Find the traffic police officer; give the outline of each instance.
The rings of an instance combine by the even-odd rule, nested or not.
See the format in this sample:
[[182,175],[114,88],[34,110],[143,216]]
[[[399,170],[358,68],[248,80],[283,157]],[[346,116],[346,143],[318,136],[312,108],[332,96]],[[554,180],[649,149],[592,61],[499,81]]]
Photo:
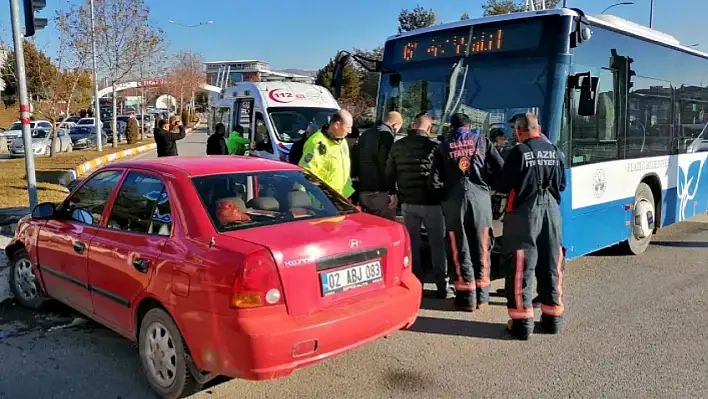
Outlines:
[[330,118],[330,123],[324,126],[307,139],[303,148],[303,156],[298,165],[313,173],[335,190],[348,199],[354,192],[351,179],[351,162],[348,145],[345,138],[351,130],[353,123],[352,115],[347,110],[339,110]]
[[460,310],[469,311],[488,306],[490,278],[490,234],[493,220],[492,215],[490,188],[487,182],[488,174],[498,174],[504,162],[492,142],[485,137],[478,129],[473,129],[468,115],[457,113],[451,119],[451,133],[439,146],[435,153],[433,170],[431,174],[434,184],[443,183],[443,210],[456,273],[456,280],[454,286],[456,291],[455,306]]
[[531,112],[515,118],[514,126],[515,136],[519,144],[509,151],[497,185],[498,191],[509,194],[504,221],[504,238],[502,252],[502,265],[506,278],[507,308],[511,319],[506,327],[515,338],[527,340],[534,328],[534,316],[531,288],[533,275],[537,277],[537,287],[542,312],[541,327],[549,333],[558,333],[562,325],[562,318],[564,310],[562,284],[564,264],[564,254],[561,241],[561,219],[559,207],[563,190],[566,184],[562,156],[556,147],[541,134],[537,118]]

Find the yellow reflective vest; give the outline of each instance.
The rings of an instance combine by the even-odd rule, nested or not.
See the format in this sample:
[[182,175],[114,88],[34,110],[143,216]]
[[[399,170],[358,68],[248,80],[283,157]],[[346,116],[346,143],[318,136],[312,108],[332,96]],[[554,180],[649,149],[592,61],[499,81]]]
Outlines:
[[299,163],[299,166],[308,170],[346,198],[349,198],[354,192],[351,180],[351,162],[348,145],[345,139],[338,140],[334,140],[330,138],[320,130],[308,138],[303,148],[303,155]]

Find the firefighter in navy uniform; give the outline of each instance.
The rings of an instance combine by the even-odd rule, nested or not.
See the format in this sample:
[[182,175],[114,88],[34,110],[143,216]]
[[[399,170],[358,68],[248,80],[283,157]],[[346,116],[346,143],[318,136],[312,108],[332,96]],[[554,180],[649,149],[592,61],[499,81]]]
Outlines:
[[554,145],[542,135],[537,118],[530,113],[515,118],[514,131],[519,144],[509,151],[496,188],[509,196],[504,219],[504,235],[502,249],[502,269],[506,278],[505,285],[508,312],[511,319],[506,328],[516,339],[527,340],[534,330],[534,312],[532,302],[532,278],[536,275],[538,296],[542,309],[541,326],[546,332],[554,334],[559,332],[563,321],[563,301],[562,280],[564,265],[564,254],[562,246],[560,206],[561,194],[566,185],[562,155]]
[[504,163],[493,143],[476,129],[472,129],[471,121],[467,115],[459,113],[451,117],[451,133],[438,147],[435,153],[431,179],[435,182],[442,182],[443,200],[442,205],[451,248],[452,260],[455,267],[456,275],[454,286],[456,292],[455,305],[459,310],[470,311],[488,306],[489,298],[491,247],[490,235],[493,221],[490,188],[487,182],[489,172],[494,175],[499,173]]

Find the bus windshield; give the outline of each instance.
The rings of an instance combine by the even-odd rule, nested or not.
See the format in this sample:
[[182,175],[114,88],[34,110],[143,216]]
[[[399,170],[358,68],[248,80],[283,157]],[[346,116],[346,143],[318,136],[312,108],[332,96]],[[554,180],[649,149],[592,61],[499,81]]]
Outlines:
[[464,58],[439,60],[419,65],[408,65],[395,72],[384,74],[380,87],[378,104],[380,116],[391,110],[398,110],[403,116],[406,127],[418,113],[425,112],[433,118],[435,131],[442,135],[447,132],[450,118],[454,113],[463,112],[471,118],[475,126],[488,135],[492,129],[501,129],[510,140],[512,135],[508,122],[511,117],[519,113],[532,112],[541,116],[546,92],[549,61],[545,59],[540,60],[518,59],[489,60],[470,62]]
[[294,107],[273,107],[268,110],[278,140],[284,143],[293,143],[299,141],[307,129],[308,125],[313,124],[319,127],[329,122],[330,118],[337,110],[328,108]]

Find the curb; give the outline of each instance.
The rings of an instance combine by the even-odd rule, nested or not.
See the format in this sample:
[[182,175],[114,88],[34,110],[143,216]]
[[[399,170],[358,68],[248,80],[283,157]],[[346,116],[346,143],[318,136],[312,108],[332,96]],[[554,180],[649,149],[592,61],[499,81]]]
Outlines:
[[80,176],[87,173],[100,166],[122,158],[153,150],[156,148],[155,142],[110,154],[88,161],[71,170],[67,170],[58,180],[59,184],[66,186],[71,182]]

